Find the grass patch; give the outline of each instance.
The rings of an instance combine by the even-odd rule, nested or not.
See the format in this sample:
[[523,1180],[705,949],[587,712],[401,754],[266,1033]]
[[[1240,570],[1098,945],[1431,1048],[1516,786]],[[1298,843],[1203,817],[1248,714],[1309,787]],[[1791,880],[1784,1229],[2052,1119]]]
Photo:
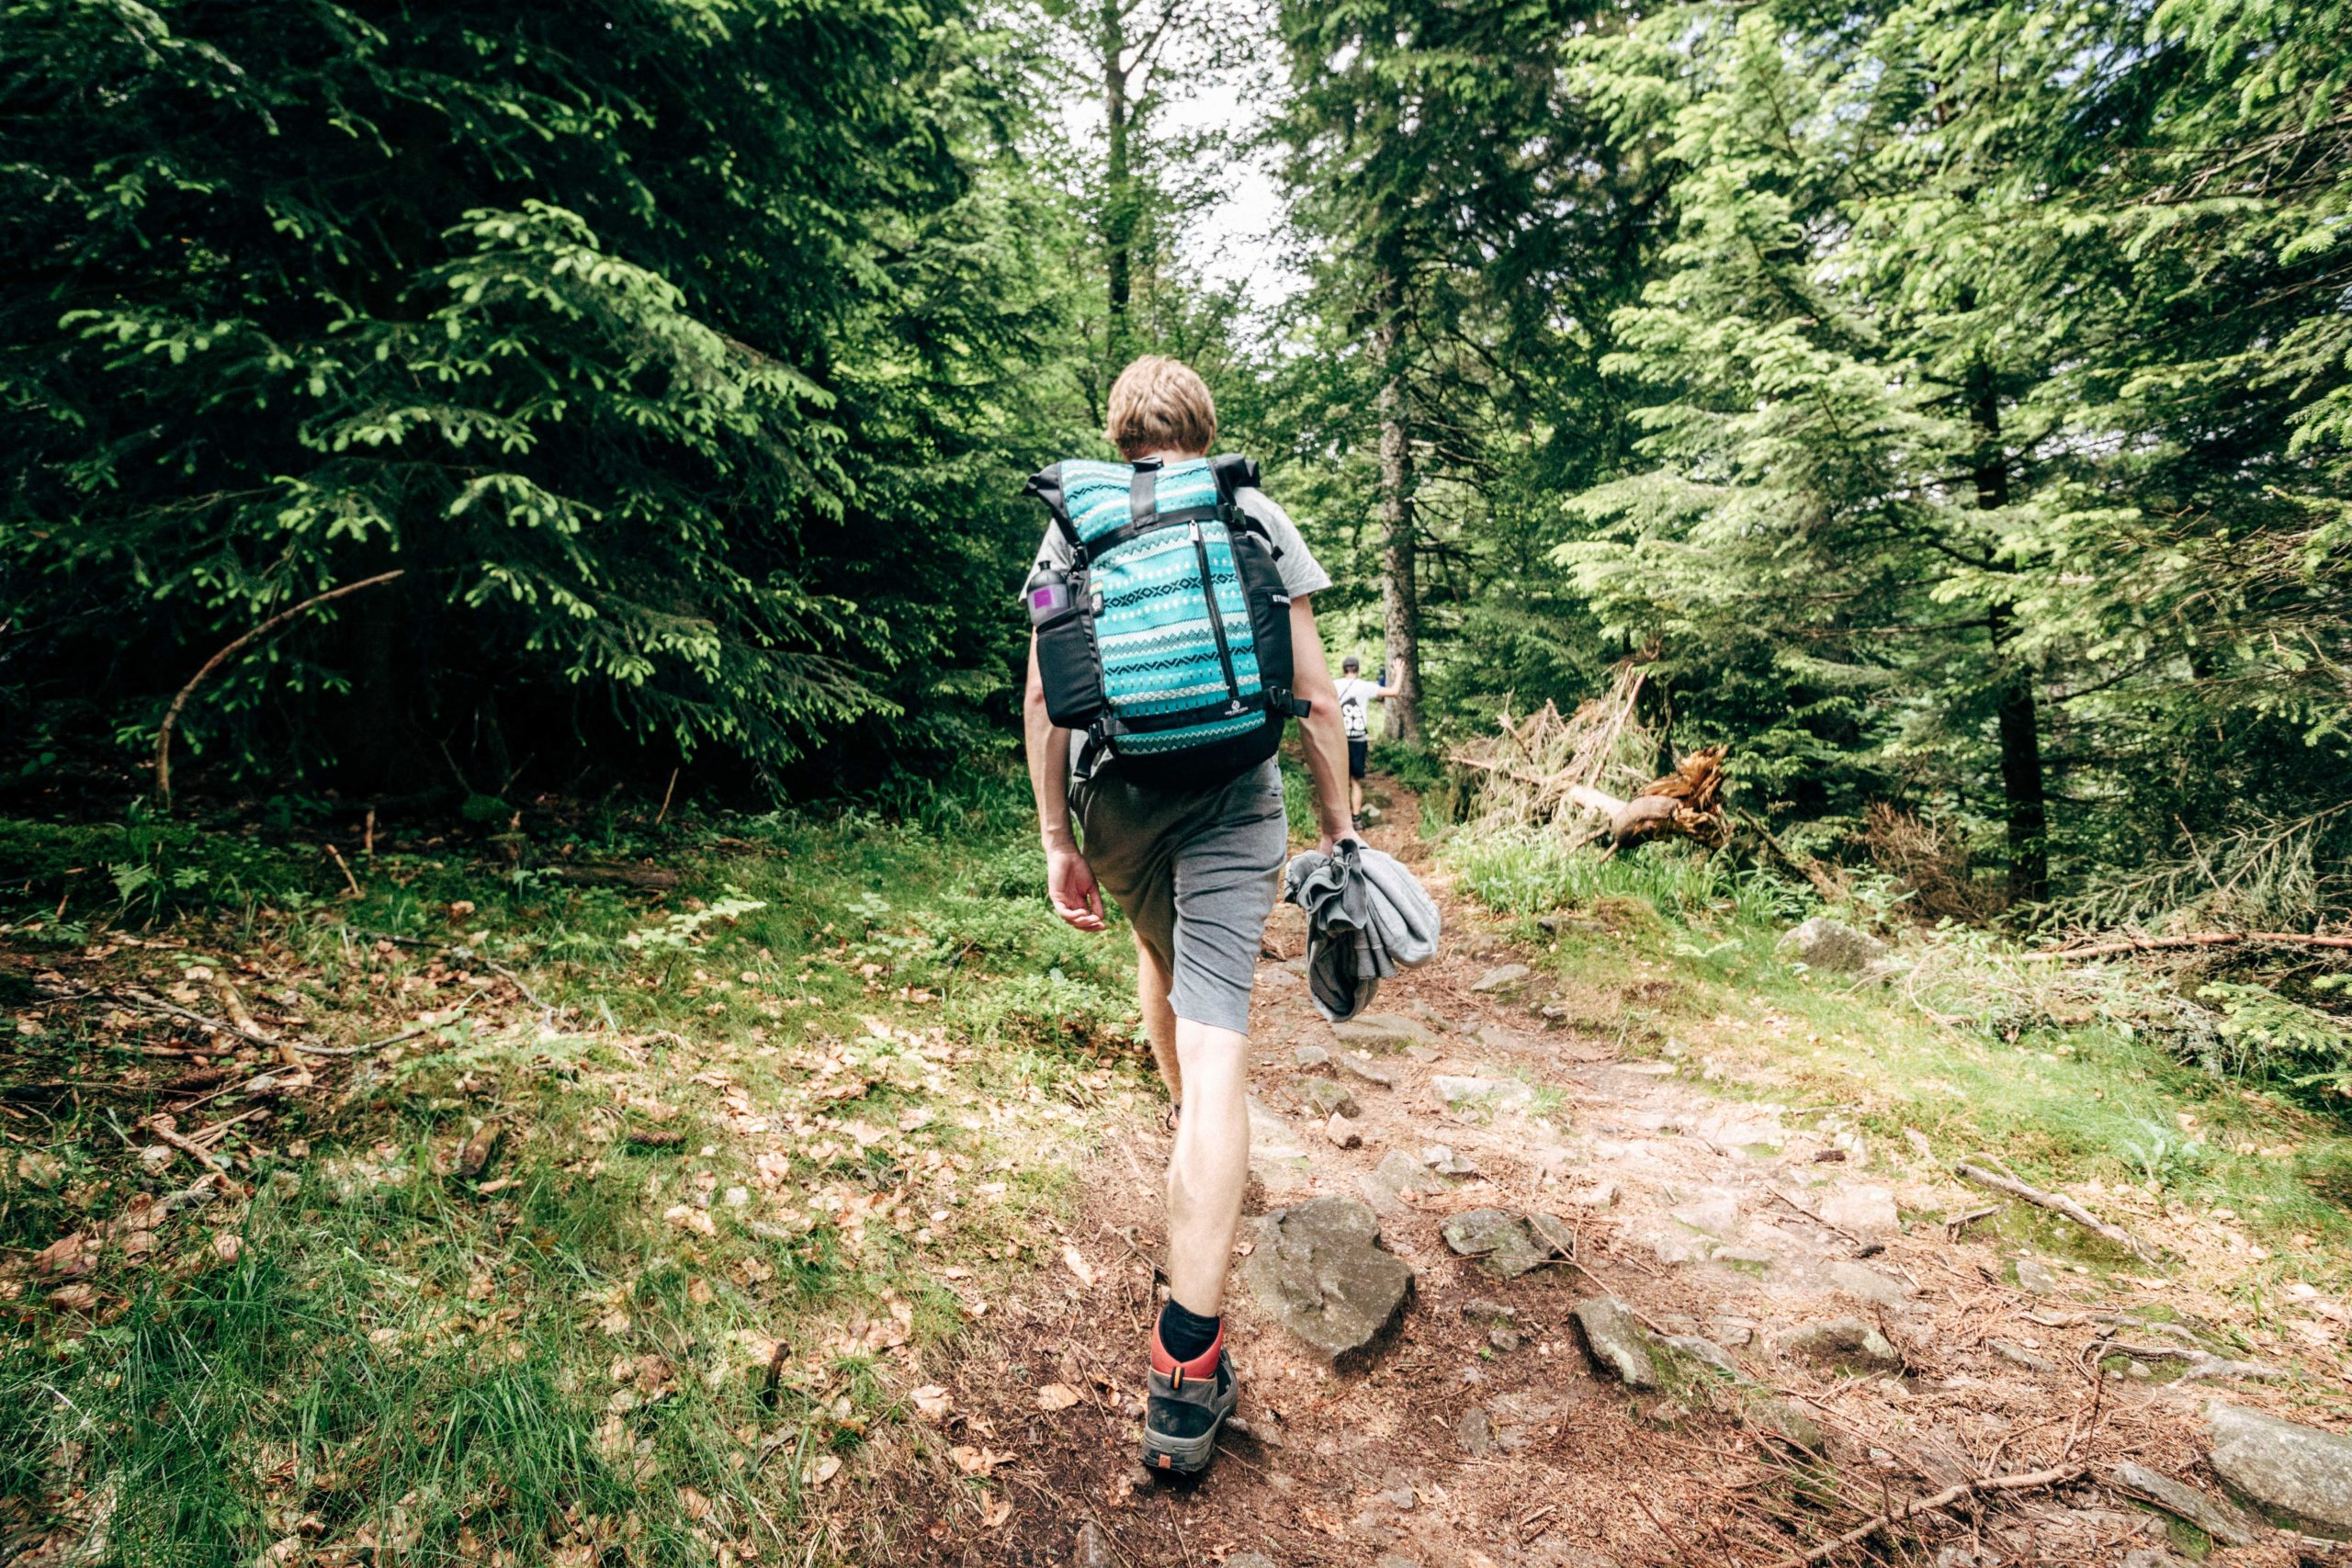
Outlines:
[[[17,866],[2,940],[70,973],[128,978],[210,1014],[231,983],[265,1022],[342,1044],[412,1029],[414,1037],[336,1066],[333,1091],[264,1102],[231,1097],[182,1116],[185,1128],[260,1104],[215,1145],[251,1197],[182,1213],[137,1235],[107,1225],[191,1173],[139,1153],[135,1122],[165,1096],[63,1099],[10,1124],[0,1169],[0,1240],[28,1254],[77,1230],[93,1240],[74,1274],[8,1273],[17,1332],[0,1351],[0,1454],[18,1544],[75,1543],[106,1561],[210,1565],[363,1553],[418,1561],[673,1563],[850,1558],[854,1545],[814,1533],[813,1495],[850,1484],[875,1434],[908,1421],[898,1402],[922,1356],[1005,1282],[1048,1264],[1049,1220],[1076,1199],[1060,1164],[1090,1147],[1103,1107],[1142,1086],[1126,942],[1069,931],[1046,907],[1023,794],[1011,784],[956,798],[931,794],[908,817],[775,815],[653,830],[646,823],[538,824],[519,860],[467,829],[350,852],[358,896],[315,845],[138,826],[82,829],[64,853],[34,824],[0,828],[0,846],[46,846]],[[9,1064],[23,1077],[119,1078],[175,1029],[147,1016],[50,1004],[25,1015]],[[117,853],[171,887],[169,901],[130,899],[65,874]],[[677,872],[674,886],[582,884],[572,868],[617,857]],[[490,1168],[469,1179],[452,1169],[458,1149],[485,1122],[505,1129]],[[224,1063],[241,1079],[271,1061],[248,1049]],[[173,866],[227,868],[174,881]]]

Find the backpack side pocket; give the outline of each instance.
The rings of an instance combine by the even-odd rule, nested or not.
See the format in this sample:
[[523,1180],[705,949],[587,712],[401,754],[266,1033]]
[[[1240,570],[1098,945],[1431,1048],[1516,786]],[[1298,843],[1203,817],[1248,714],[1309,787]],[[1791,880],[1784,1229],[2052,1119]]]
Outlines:
[[1231,537],[1232,551],[1248,607],[1260,684],[1270,695],[1287,702],[1294,680],[1294,660],[1290,627],[1290,595],[1274,558],[1271,544],[1254,530],[1237,526]]
[[1102,671],[1094,639],[1091,606],[1082,601],[1035,626],[1040,681],[1049,716],[1057,727],[1085,730],[1103,713],[1105,705]]

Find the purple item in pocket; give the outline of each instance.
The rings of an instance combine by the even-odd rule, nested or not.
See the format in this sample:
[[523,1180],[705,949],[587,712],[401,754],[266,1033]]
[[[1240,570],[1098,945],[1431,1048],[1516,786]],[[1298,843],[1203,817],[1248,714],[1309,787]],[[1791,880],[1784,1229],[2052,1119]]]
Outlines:
[[1033,624],[1040,624],[1069,608],[1073,601],[1072,591],[1068,580],[1056,579],[1034,582],[1026,591],[1025,597]]

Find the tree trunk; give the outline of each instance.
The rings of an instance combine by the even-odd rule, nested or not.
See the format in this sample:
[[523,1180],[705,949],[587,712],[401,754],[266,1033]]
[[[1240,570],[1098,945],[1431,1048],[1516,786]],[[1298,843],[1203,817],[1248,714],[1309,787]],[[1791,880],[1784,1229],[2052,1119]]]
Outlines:
[[1101,0],[1099,43],[1102,64],[1106,140],[1104,229],[1108,309],[1105,344],[1114,372],[1125,355],[1129,341],[1128,314],[1131,299],[1135,209],[1129,140],[1130,118],[1125,21],[1117,0]]
[[[2043,768],[2039,747],[2037,702],[2031,668],[2009,653],[2015,607],[2006,600],[1992,606],[1986,620],[2000,683],[1997,719],[2008,851],[2007,896],[2011,907],[2041,903],[2048,897],[2047,807]],[[1971,413],[1981,437],[1973,475],[1980,509],[1992,510],[2007,505],[2010,498],[2007,459],[2001,445],[1999,406],[1989,371],[1981,369]]]
[[1379,316],[1372,344],[1384,370],[1376,404],[1379,424],[1380,507],[1383,533],[1383,585],[1386,660],[1383,678],[1394,683],[1398,694],[1386,702],[1388,739],[1419,745],[1424,737],[1419,705],[1420,691],[1419,603],[1412,498],[1412,468],[1400,340],[1404,301],[1401,263],[1389,244],[1379,285]]

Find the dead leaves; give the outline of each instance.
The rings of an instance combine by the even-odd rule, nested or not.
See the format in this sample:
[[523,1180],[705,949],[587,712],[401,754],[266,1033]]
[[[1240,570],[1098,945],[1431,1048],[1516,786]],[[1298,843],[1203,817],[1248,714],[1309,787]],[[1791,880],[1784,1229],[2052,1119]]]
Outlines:
[[1084,1286],[1091,1288],[1098,1281],[1096,1272],[1074,1244],[1065,1242],[1062,1250],[1062,1259],[1069,1271]]
[[954,1403],[951,1393],[944,1385],[929,1384],[918,1387],[910,1391],[910,1397],[921,1416],[927,1420],[936,1422],[944,1420],[952,1411]]
[[998,1468],[1012,1461],[1014,1456],[989,1449],[967,1445],[957,1445],[950,1450],[950,1458],[956,1467],[967,1474],[985,1477]]
[[1037,1391],[1036,1402],[1040,1410],[1050,1413],[1066,1410],[1080,1403],[1082,1396],[1079,1391],[1065,1383],[1052,1382],[1041,1386]]

